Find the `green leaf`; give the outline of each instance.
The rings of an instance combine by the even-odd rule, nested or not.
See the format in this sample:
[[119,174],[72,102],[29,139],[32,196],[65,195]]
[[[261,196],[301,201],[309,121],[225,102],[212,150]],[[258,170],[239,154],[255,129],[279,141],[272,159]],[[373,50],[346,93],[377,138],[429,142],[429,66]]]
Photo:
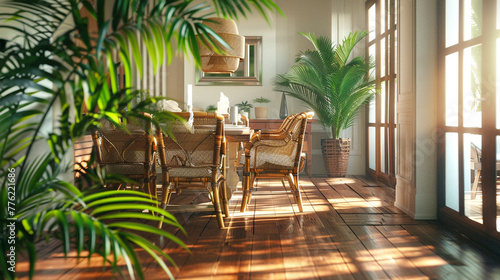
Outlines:
[[149,197],[149,195],[142,192],[135,191],[131,190],[122,190],[118,191],[112,190],[109,190],[105,191],[97,192],[93,194],[89,194],[85,196],[84,200],[87,202],[106,197],[118,195],[131,195],[136,196]]
[[92,220],[88,216],[84,215],[82,215],[82,219],[84,223],[87,230],[88,246],[89,256],[88,254],[88,259],[90,259],[94,253],[96,248],[97,233]]
[[286,74],[277,76],[275,84],[275,90],[284,92],[306,103],[314,111],[325,128],[330,128],[334,137],[338,138],[343,130],[351,126],[360,108],[368,102],[375,93],[375,81],[370,79],[367,74],[373,66],[365,61],[362,57],[356,57],[348,60],[355,45],[368,33],[356,31],[348,35],[341,44],[336,47],[328,38],[323,36],[318,38],[313,34],[301,34],[311,42],[314,48],[299,53],[296,65],[292,66]]
[[124,29],[124,32],[127,39],[130,44],[133,56],[132,56],[135,62],[135,65],[137,68],[141,77],[142,77],[143,73],[143,68],[142,55],[139,48],[137,35],[132,30],[128,29]]
[[112,91],[113,93],[118,92],[118,85],[117,78],[117,74],[115,70],[115,64],[113,60],[113,56],[111,51],[111,47],[110,46],[106,46],[105,49],[106,57],[109,71],[109,75],[111,86]]
[[80,258],[80,255],[84,248],[84,244],[85,240],[84,231],[85,229],[82,217],[76,212],[72,211],[74,212],[71,212],[75,226],[77,234],[76,233],[77,251],[77,258]]
[[146,224],[141,224],[133,222],[116,222],[108,225],[111,228],[120,228],[134,230],[151,233],[163,236],[173,241],[182,247],[187,250],[189,250],[189,248],[178,238],[170,233],[167,232],[157,228],[150,226]]
[[133,196],[116,196],[118,197],[113,197],[105,198],[93,201],[87,204],[87,208],[92,208],[97,206],[110,207],[116,207],[114,206],[122,207],[122,205],[115,205],[113,204],[119,203],[136,202],[141,203],[139,202],[150,203],[157,203],[157,201],[149,199],[150,198],[144,198]]
[[141,35],[143,36],[145,45],[149,55],[151,59],[153,69],[153,73],[157,73],[158,63],[158,50],[156,45],[154,39],[152,32],[149,26],[145,26],[142,30],[142,31]]
[[158,255],[159,254],[167,259],[176,267],[178,267],[177,266],[173,259],[162,251],[162,249],[156,246],[152,243],[145,239],[137,235],[129,233],[124,233],[127,237],[127,238],[135,243],[142,248],[152,256],[167,274],[170,278],[170,279],[174,279],[173,275],[168,268],[168,267],[164,262]]

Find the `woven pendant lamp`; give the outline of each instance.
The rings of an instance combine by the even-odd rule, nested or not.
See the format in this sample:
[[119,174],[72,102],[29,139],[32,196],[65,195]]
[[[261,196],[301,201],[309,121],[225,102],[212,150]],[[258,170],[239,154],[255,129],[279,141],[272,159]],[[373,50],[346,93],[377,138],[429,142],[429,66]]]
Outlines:
[[244,52],[245,40],[244,36],[239,35],[237,27],[234,21],[230,19],[218,18],[210,18],[202,23],[207,26],[219,35],[232,49],[225,48],[221,44],[217,43],[217,46],[222,50],[222,54],[218,54],[212,49],[207,47],[202,42],[198,41],[201,58],[201,70],[206,73],[231,73],[238,69],[240,59],[244,59]]

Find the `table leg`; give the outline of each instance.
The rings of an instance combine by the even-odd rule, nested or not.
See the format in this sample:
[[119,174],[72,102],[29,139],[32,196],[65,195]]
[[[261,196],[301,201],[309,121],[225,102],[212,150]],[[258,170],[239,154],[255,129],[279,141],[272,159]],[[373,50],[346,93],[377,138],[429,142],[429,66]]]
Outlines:
[[238,184],[240,180],[238,175],[236,171],[238,164],[238,154],[240,143],[238,142],[227,142],[227,159],[228,157],[227,166],[227,178],[228,196],[229,200],[232,196],[232,195],[237,189]]

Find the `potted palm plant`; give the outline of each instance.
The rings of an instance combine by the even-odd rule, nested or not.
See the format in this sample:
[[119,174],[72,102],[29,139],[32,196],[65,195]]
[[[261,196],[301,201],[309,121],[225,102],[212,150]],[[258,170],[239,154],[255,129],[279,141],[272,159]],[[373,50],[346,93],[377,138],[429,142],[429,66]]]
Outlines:
[[314,48],[299,53],[295,65],[290,68],[288,72],[277,76],[275,83],[275,90],[283,92],[306,103],[315,113],[321,123],[331,134],[331,138],[322,140],[322,150],[326,169],[329,176],[336,177],[346,177],[350,146],[350,139],[344,139],[340,137],[342,131],[352,126],[355,118],[361,107],[370,101],[376,92],[375,81],[369,73],[374,69],[374,65],[368,62],[361,56],[350,58],[352,52],[357,43],[367,35],[367,31],[357,31],[349,34],[340,45],[336,45],[327,37],[322,36],[318,38],[313,34],[301,34],[313,44]]
[[[48,238],[56,238],[65,255],[75,248],[78,257],[100,255],[116,274],[135,279],[144,279],[141,263],[145,255],[138,254],[134,247],[139,247],[162,267],[169,277],[174,278],[164,260],[169,258],[161,248],[142,236],[147,235],[164,237],[186,247],[183,242],[171,233],[151,226],[146,223],[162,220],[183,231],[182,227],[175,217],[158,206],[157,199],[141,192],[109,190],[103,186],[111,181],[126,182],[127,178],[106,174],[90,163],[83,172],[87,186],[61,179],[68,170],[72,172],[74,163],[63,161],[72,155],[72,142],[86,133],[91,127],[99,125],[99,120],[104,118],[118,125],[122,119],[145,118],[140,112],[148,112],[148,106],[156,102],[156,98],[146,98],[137,104],[133,102],[143,91],[134,87],[131,70],[135,66],[142,74],[142,59],[151,59],[154,66],[164,63],[166,54],[171,58],[174,46],[188,54],[192,54],[199,66],[200,57],[196,44],[196,35],[220,37],[200,22],[212,14],[205,12],[212,7],[204,1],[194,4],[189,0],[168,1],[42,0],[0,0],[0,33],[5,40],[0,40],[0,166],[0,205],[4,206],[0,214],[0,279],[17,279],[16,257],[22,255],[29,259],[29,277],[33,278],[36,269],[37,251],[35,244]],[[234,18],[251,11],[251,3],[257,6],[260,13],[267,19],[266,11],[278,9],[273,0],[211,1],[220,16]],[[154,122],[175,117],[167,112],[155,114]],[[147,57],[139,49],[139,44],[145,40]],[[118,75],[115,65],[120,65],[126,75]],[[120,259],[125,261],[123,274]],[[141,212],[147,210],[158,215]],[[131,212],[132,207],[140,210]]]
[[[262,106],[255,106],[255,115],[256,119],[267,119],[268,112],[268,108],[264,106],[260,105]],[[258,97],[260,98],[255,98],[253,101],[256,103],[262,104],[266,104],[271,102],[270,100],[264,97]]]
[[253,105],[247,101],[243,101],[240,103],[236,104],[237,107],[238,105],[238,109],[241,110],[242,113],[241,114],[245,116],[248,120],[251,108],[253,108]]
[[217,111],[217,106],[212,104],[210,106],[209,104],[206,108],[206,112],[212,112],[212,113]]

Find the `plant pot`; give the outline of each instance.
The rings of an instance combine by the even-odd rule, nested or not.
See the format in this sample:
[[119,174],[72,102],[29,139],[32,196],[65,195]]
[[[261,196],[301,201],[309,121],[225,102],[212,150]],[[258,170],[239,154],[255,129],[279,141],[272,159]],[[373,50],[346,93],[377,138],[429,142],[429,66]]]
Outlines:
[[268,108],[266,107],[255,107],[255,118],[258,119],[267,119],[268,112]]
[[347,138],[344,139],[341,138],[337,139],[321,139],[322,148],[322,152],[324,160],[325,166],[326,171],[329,177],[345,177],[347,172],[351,139]]

